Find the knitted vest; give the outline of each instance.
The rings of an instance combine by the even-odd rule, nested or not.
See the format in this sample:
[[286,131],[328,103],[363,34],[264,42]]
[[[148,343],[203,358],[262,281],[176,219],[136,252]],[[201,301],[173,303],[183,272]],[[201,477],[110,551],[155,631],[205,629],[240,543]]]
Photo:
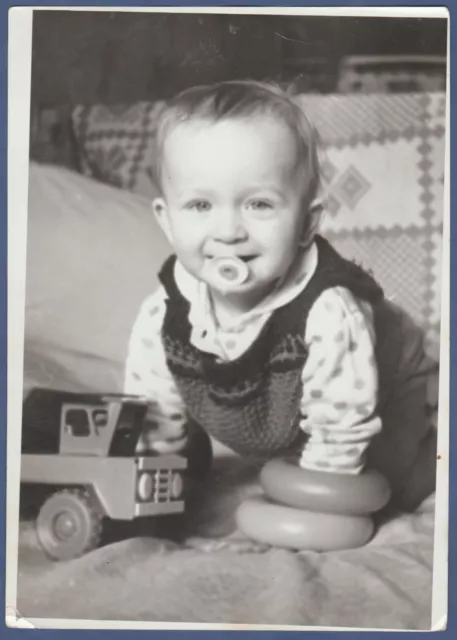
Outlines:
[[393,384],[400,349],[395,346],[401,338],[385,303],[382,290],[370,275],[355,264],[342,258],[320,235],[316,240],[318,251],[318,263],[314,274],[307,286],[297,297],[281,308],[275,310],[250,348],[234,361],[220,362],[215,355],[200,351],[190,343],[189,303],[180,292],[174,280],[175,255],[165,262],[159,276],[168,296],[162,334],[167,363],[186,405],[189,418],[201,425],[205,431],[239,454],[263,460],[276,456],[296,452],[304,446],[306,436],[299,426],[302,391],[302,373],[308,354],[304,339],[309,311],[316,300],[325,289],[340,286],[348,288],[355,296],[372,304],[375,312],[375,327],[377,334],[377,355],[381,386],[380,405],[387,396],[389,384]]

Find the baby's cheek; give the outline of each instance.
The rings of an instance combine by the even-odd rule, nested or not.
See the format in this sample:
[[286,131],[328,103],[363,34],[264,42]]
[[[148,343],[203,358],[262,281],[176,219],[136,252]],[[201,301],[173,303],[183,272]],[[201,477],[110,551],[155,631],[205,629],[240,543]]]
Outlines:
[[296,254],[296,247],[289,243],[284,245],[278,244],[270,248],[267,258],[267,267],[273,277],[282,277],[286,275],[294,261]]
[[180,229],[178,234],[175,237],[177,245],[181,252],[189,257],[198,255],[201,251],[205,240],[204,230],[198,227],[190,226],[186,224]]
[[185,246],[181,243],[176,243],[174,247],[173,247],[180,262],[191,275],[197,276],[203,264],[203,259],[201,250],[197,247],[189,246]]
[[295,257],[300,241],[300,232],[294,228],[280,225],[271,231],[265,245],[279,263],[284,263],[292,261]]

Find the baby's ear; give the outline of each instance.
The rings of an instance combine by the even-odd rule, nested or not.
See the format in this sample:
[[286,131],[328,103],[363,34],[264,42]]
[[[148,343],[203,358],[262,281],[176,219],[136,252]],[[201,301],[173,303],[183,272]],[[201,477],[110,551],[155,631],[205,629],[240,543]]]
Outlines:
[[318,233],[321,222],[324,210],[324,204],[323,200],[319,198],[314,200],[310,205],[309,209],[310,223],[311,228],[313,233]]
[[312,242],[319,231],[321,224],[324,207],[324,202],[320,199],[315,199],[309,206],[303,231],[302,246],[309,246]]
[[172,243],[172,237],[171,230],[168,213],[168,209],[165,200],[161,197],[157,197],[152,202],[152,209],[159,225],[166,236],[169,242]]

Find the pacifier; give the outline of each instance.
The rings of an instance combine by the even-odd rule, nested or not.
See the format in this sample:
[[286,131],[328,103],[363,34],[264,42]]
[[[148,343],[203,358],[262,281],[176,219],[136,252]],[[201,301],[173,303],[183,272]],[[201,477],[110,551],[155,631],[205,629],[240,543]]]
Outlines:
[[212,258],[207,266],[206,276],[210,285],[226,293],[231,289],[235,289],[244,283],[249,278],[249,270],[246,264],[240,259],[233,257],[224,257],[220,258]]

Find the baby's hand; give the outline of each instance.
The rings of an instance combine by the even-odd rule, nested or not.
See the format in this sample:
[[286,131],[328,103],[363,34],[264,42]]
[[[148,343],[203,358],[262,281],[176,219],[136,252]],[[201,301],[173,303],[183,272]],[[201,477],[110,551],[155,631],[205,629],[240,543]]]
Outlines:
[[136,453],[155,453],[163,455],[180,453],[184,450],[188,442],[188,436],[184,425],[177,428],[179,429],[174,428],[172,434],[168,428],[157,426],[155,423],[151,424],[146,423],[142,433],[141,434],[136,449]]

